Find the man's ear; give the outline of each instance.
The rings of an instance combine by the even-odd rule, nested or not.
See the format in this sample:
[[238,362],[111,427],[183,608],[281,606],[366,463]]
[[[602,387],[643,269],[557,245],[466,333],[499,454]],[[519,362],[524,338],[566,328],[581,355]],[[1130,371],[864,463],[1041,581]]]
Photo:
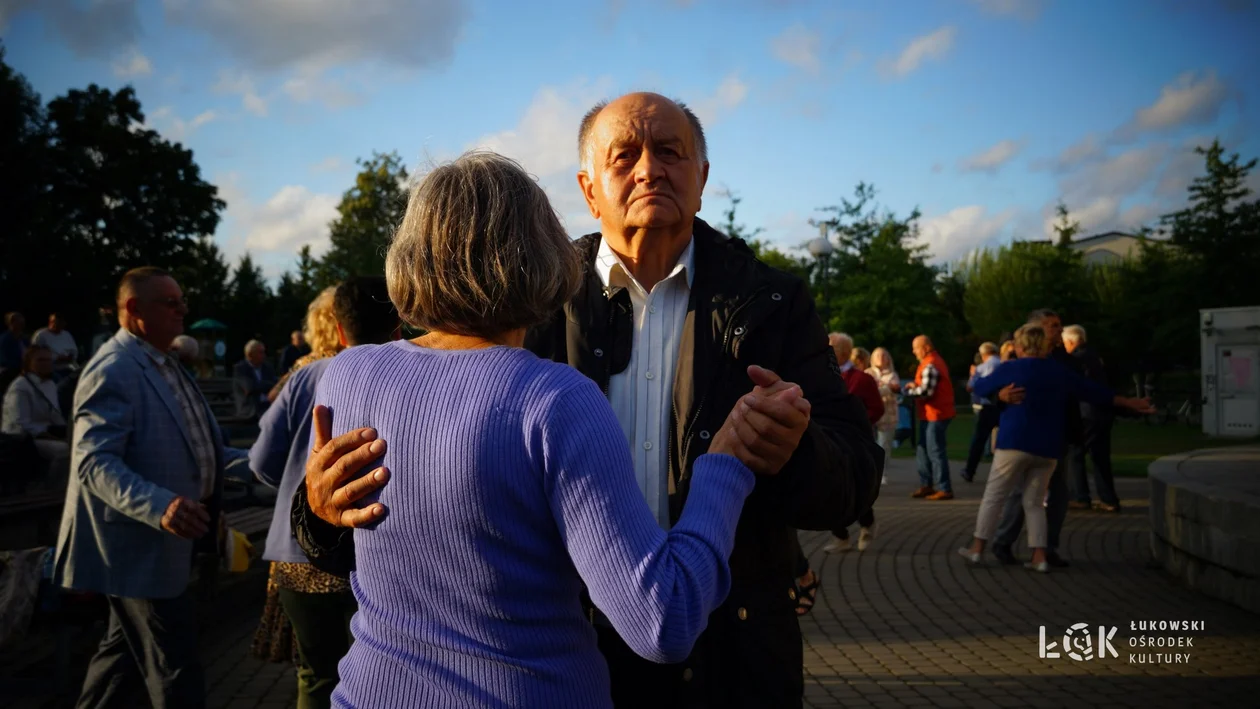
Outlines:
[[600,212],[596,202],[594,192],[595,184],[593,179],[587,171],[583,170],[578,172],[576,176],[578,183],[588,207],[588,211],[594,219],[600,220]]
[[336,325],[336,329],[339,343],[343,347],[349,347],[350,345],[348,341],[341,323],[337,321]]

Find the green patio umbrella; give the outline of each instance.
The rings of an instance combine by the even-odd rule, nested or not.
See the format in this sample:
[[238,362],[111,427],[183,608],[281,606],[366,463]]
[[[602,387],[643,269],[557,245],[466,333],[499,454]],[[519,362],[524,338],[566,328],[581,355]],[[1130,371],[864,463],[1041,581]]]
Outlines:
[[229,329],[226,325],[217,320],[209,318],[205,318],[198,321],[192,325],[189,329],[193,331],[203,330],[216,331],[221,331]]

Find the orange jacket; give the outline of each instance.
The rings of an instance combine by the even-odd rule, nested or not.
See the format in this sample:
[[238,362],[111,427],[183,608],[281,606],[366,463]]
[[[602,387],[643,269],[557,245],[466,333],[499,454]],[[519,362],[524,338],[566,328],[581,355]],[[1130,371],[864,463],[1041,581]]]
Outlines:
[[924,371],[929,363],[936,369],[936,380],[934,392],[929,396],[916,397],[916,412],[919,420],[930,421],[943,421],[953,419],[956,414],[954,399],[954,392],[947,365],[937,352],[933,351],[920,363],[915,376],[915,387],[924,386]]

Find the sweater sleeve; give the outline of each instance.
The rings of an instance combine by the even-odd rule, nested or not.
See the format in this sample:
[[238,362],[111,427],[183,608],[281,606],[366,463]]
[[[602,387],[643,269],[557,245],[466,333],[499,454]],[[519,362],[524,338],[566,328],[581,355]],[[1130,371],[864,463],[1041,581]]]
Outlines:
[[737,458],[720,454],[702,455],[695,463],[689,499],[678,523],[667,533],[659,527],[635,482],[632,463],[624,435],[608,403],[594,383],[586,380],[557,397],[546,412],[541,432],[546,491],[560,536],[595,605],[609,618],[618,633],[637,654],[658,664],[684,661],[710,616],[730,590],[730,575],[728,563],[743,502],[754,486],[754,476]]
[[992,373],[985,376],[978,377],[973,384],[973,392],[980,397],[989,398],[994,398],[1003,387],[1013,383],[1016,367],[1003,364],[996,367]]

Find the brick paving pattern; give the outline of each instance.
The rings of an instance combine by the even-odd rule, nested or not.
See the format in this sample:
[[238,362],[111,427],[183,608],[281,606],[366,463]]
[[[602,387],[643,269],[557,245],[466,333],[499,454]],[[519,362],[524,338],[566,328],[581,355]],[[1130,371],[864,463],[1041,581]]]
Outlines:
[[[812,707],[1158,707],[1255,706],[1260,692],[1260,616],[1182,588],[1149,562],[1145,479],[1117,481],[1126,510],[1120,515],[1071,511],[1065,527],[1065,552],[1073,568],[1041,576],[1017,567],[968,567],[953,551],[969,539],[983,484],[958,483],[955,501],[931,502],[908,499],[917,482],[912,461],[895,460],[877,508],[878,537],[865,553],[823,554],[826,533],[801,533],[805,549],[823,579],[815,609],[804,621],[807,706]],[[282,709],[295,706],[295,682],[292,665],[264,663],[248,655],[261,604],[260,588],[208,623],[203,639],[210,709]],[[1048,640],[1062,643],[1062,631],[1077,622],[1120,627],[1112,641],[1120,657],[1082,661],[1038,658],[1038,627],[1046,624]],[[1189,662],[1169,665],[1129,664],[1129,636],[1144,635],[1192,637],[1193,647],[1161,652],[1189,652]],[[1139,619],[1204,621],[1202,631],[1135,633],[1128,626]],[[260,586],[265,575],[254,571],[247,583]]]
[[[1260,689],[1260,616],[1180,587],[1150,562],[1146,480],[1118,480],[1124,511],[1118,515],[1071,511],[1064,528],[1064,555],[1073,567],[1042,576],[1018,567],[969,567],[954,551],[969,541],[984,484],[955,482],[955,501],[930,502],[908,498],[918,481],[911,460],[893,460],[889,479],[876,506],[877,539],[865,553],[823,554],[827,533],[801,533],[804,548],[823,580],[815,610],[804,620],[807,707],[934,706],[938,707],[1255,706]],[[1112,640],[1119,657],[1086,661],[1038,658],[1039,626],[1047,625],[1047,642],[1061,641],[1064,630],[1079,622],[1088,623],[1097,646],[1097,625],[1120,626]],[[1193,648],[1145,650],[1141,653],[1190,653],[1184,664],[1129,664],[1129,638],[1144,635],[1192,638]],[[1200,631],[1130,631],[1131,621],[1204,621]]]

